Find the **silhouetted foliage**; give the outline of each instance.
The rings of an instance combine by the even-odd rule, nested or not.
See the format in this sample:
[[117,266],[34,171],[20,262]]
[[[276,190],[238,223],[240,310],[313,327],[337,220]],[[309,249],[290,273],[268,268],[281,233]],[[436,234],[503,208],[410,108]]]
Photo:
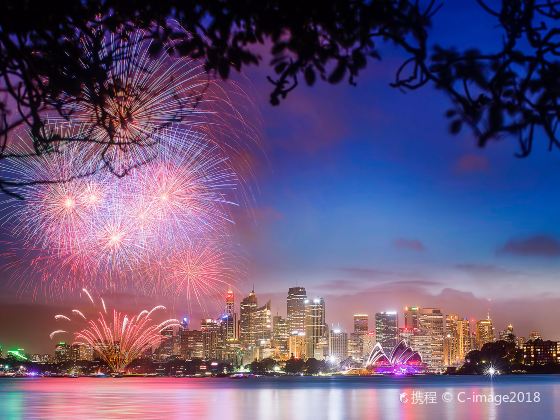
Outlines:
[[[4,156],[7,136],[15,128],[26,125],[35,137],[35,153],[47,153],[60,138],[45,130],[45,110],[69,119],[68,105],[83,98],[85,88],[97,87],[95,98],[88,98],[101,108],[109,95],[102,87],[113,58],[110,53],[104,60],[84,49],[84,41],[94,50],[101,48],[103,39],[109,34],[126,40],[134,30],[144,30],[145,37],[152,40],[150,53],[184,56],[204,61],[207,72],[225,79],[245,66],[260,64],[262,47],[270,49],[272,73],[268,78],[272,86],[270,101],[276,105],[295,88],[302,78],[310,87],[320,80],[332,84],[346,80],[352,85],[371,59],[380,60],[379,44],[392,43],[408,56],[397,70],[393,86],[404,91],[417,89],[430,84],[448,95],[453,105],[446,114],[450,121],[450,131],[457,134],[465,125],[473,130],[480,146],[503,136],[514,136],[519,140],[521,157],[531,152],[535,135],[545,134],[551,148],[560,145],[557,132],[560,110],[560,72],[558,31],[560,4],[552,0],[502,0],[500,8],[495,9],[478,0],[479,6],[495,19],[503,34],[503,44],[497,52],[483,52],[479,46],[463,50],[444,46],[428,37],[431,20],[441,5],[433,1],[386,0],[372,1],[333,0],[329,2],[272,0],[246,1],[219,0],[138,2],[71,0],[57,2],[6,0],[0,15],[0,90],[3,94],[0,105],[0,158]],[[99,124],[107,123],[101,117]]]
[[464,374],[484,374],[489,367],[493,367],[502,373],[509,373],[516,368],[522,367],[523,359],[523,354],[522,350],[516,348],[515,343],[501,340],[484,344],[481,350],[474,350],[468,353],[465,359],[465,364],[459,369],[457,373]]

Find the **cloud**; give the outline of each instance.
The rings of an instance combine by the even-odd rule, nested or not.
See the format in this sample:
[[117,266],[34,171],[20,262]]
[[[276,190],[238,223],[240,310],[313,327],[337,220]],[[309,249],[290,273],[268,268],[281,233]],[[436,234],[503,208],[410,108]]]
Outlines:
[[484,156],[477,155],[471,154],[467,154],[462,156],[456,161],[455,166],[455,171],[459,173],[468,173],[485,172],[489,169],[490,165],[489,160]]
[[544,235],[536,235],[524,238],[515,239],[511,239],[497,250],[498,255],[530,256],[547,257],[560,257],[560,241],[551,236],[542,234]]
[[394,242],[395,247],[398,249],[409,250],[418,252],[422,252],[426,249],[424,245],[420,240],[414,239],[401,238],[397,238]]
[[372,268],[360,267],[351,267],[345,266],[347,267],[340,267],[335,269],[344,274],[349,275],[353,277],[367,278],[376,277],[395,274],[394,273],[387,271],[380,270]]
[[486,275],[499,276],[518,275],[522,274],[520,271],[512,270],[497,266],[489,264],[462,263],[461,263],[454,266],[457,269],[473,275]]

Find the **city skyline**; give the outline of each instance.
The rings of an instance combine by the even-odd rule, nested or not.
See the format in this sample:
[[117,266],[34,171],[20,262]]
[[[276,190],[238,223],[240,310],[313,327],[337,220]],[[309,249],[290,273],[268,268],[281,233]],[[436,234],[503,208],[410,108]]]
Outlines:
[[[490,341],[487,337],[500,338],[503,332],[514,328],[513,323],[499,324],[491,321],[490,311],[478,318],[466,317],[456,310],[405,305],[400,310],[363,312],[349,311],[346,318],[352,319],[329,319],[328,301],[320,297],[316,296],[311,298],[305,298],[303,331],[299,331],[303,336],[316,335],[313,344],[306,343],[305,352],[315,352],[315,345],[321,337],[328,337],[329,330],[336,330],[350,337],[354,334],[373,334],[375,341],[380,343],[384,349],[391,348],[404,338],[414,349],[414,343],[406,332],[418,329],[432,329],[430,320],[434,313],[439,320],[441,330],[441,348],[442,354],[437,357],[443,360],[451,356],[444,354],[443,329],[450,330],[450,317],[456,328],[457,322],[465,321],[467,330],[475,342],[471,346],[481,347],[484,343]],[[288,309],[293,299],[293,291],[297,289],[307,295],[305,287],[299,286],[288,289],[284,304],[275,306],[270,299],[263,305],[254,289],[246,296],[241,298],[230,289],[224,296],[223,307],[214,317],[193,318],[187,313],[177,313],[176,317],[181,320],[182,329],[207,330],[218,322],[225,324],[226,338],[238,337],[243,345],[263,339],[272,340],[276,326],[273,320],[280,319],[284,324],[285,331],[289,336]],[[517,337],[531,337],[538,331],[539,336],[551,340],[558,339],[542,333],[540,328],[536,327],[524,332],[515,327]],[[0,342],[4,349],[13,348],[33,348],[24,345],[25,340],[17,342]],[[58,342],[51,339],[39,346],[40,350],[33,353],[43,353]],[[256,337],[250,330],[254,329],[256,324],[262,325],[261,330],[268,328],[268,332],[263,336]],[[243,310],[252,315],[243,317]],[[284,306],[284,311],[277,310],[279,306]],[[367,333],[363,330],[364,326],[369,326]],[[386,341],[384,335],[388,335],[390,341]],[[484,327],[485,322],[489,322],[489,327]],[[393,327],[382,327],[388,323]]]

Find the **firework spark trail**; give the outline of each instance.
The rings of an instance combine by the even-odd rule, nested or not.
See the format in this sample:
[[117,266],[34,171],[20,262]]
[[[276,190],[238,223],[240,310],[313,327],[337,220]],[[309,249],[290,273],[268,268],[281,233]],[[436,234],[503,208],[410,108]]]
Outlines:
[[[32,258],[34,268],[42,273],[47,281],[50,275],[53,287],[60,289],[89,287],[101,281],[106,287],[122,282],[127,283],[122,279],[135,277],[144,261],[155,259],[163,260],[165,256],[173,255],[201,240],[211,243],[223,242],[229,226],[233,223],[229,208],[236,206],[237,178],[228,165],[228,160],[219,155],[216,147],[204,142],[204,136],[169,128],[166,132],[166,153],[162,154],[160,160],[149,163],[121,179],[108,177],[103,173],[62,184],[73,190],[76,200],[85,210],[81,211],[78,224],[73,218],[59,217],[60,209],[42,205],[46,197],[64,209],[64,200],[52,200],[52,187],[60,184],[34,184],[25,188],[31,191],[29,202],[20,203],[7,219],[13,230],[14,237],[46,238],[36,246],[31,239],[24,240],[24,247],[39,254]],[[57,155],[57,168],[72,167],[75,153]],[[46,168],[33,166],[23,169],[26,179],[45,176]],[[155,277],[153,291],[170,280]],[[53,168],[49,161],[45,166]]]
[[[201,296],[217,292],[225,284],[231,284],[242,270],[233,268],[231,255],[225,255],[231,247],[231,227],[234,223],[233,209],[248,202],[247,181],[250,176],[250,156],[259,136],[247,116],[255,114],[247,95],[233,82],[226,85],[208,78],[201,63],[162,55],[155,57],[149,54],[150,42],[139,31],[126,39],[106,38],[101,51],[96,51],[90,44],[83,47],[91,50],[91,60],[110,58],[106,84],[98,87],[84,86],[82,95],[72,103],[67,121],[54,120],[44,128],[61,140],[54,144],[56,153],[46,153],[27,161],[8,159],[0,164],[0,172],[14,182],[24,180],[24,186],[13,189],[27,199],[24,203],[10,199],[0,204],[8,210],[0,221],[23,246],[19,251],[21,284],[30,282],[28,273],[36,273],[40,279],[37,286],[55,295],[85,287],[108,290],[125,290],[130,286],[153,294],[173,292],[175,296],[186,294],[189,300],[201,302]],[[36,141],[25,136],[19,139],[30,150]],[[220,258],[199,248],[202,242]],[[204,255],[195,257],[193,249],[200,250]],[[197,265],[203,267],[198,275],[193,274]],[[221,275],[212,265],[223,268]],[[203,270],[210,275],[204,280]]]
[[[70,112],[72,119],[89,127],[89,153],[96,155],[116,174],[123,175],[139,164],[145,163],[157,156],[157,146],[161,138],[161,130],[178,123],[191,127],[202,123],[198,115],[210,112],[199,107],[210,82],[202,63],[186,59],[173,59],[164,54],[154,58],[149,52],[151,41],[147,40],[142,32],[138,31],[125,39],[113,36],[105,39],[100,52],[92,45],[84,44],[85,50],[90,52],[92,60],[112,58],[107,70],[107,80],[103,86],[85,87],[83,95],[73,106]],[[87,68],[88,63],[83,61],[82,65]]]
[[[81,314],[80,318],[72,318],[62,315],[56,315],[55,319],[75,323],[85,323],[85,327],[77,330],[74,334],[73,344],[77,344],[89,346],[105,361],[113,372],[122,372],[134,360],[138,358],[147,350],[159,345],[164,339],[161,333],[166,328],[178,326],[180,321],[174,319],[170,319],[157,323],[150,317],[154,311],[165,309],[165,306],[158,305],[149,311],[144,310],[132,317],[113,309],[112,316],[106,317],[107,313],[104,301],[102,300],[103,309],[98,311],[96,318],[86,318],[80,310],[73,310],[72,314]],[[66,330],[57,329],[50,334],[51,341],[56,335],[68,333]],[[85,289],[86,295],[91,296]]]

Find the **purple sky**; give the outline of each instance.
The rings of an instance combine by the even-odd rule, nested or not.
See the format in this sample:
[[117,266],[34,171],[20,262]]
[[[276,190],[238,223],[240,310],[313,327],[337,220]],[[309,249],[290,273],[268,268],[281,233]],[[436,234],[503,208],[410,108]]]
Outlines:
[[[557,221],[560,208],[556,178],[560,167],[560,151],[547,152],[545,140],[538,141],[532,156],[524,160],[513,157],[517,146],[514,139],[503,139],[480,150],[467,130],[456,136],[449,135],[444,114],[449,104],[444,96],[430,88],[405,94],[388,87],[400,59],[398,54],[388,49],[381,63],[371,63],[354,88],[347,85],[306,87],[301,85],[278,108],[268,105],[267,69],[250,69],[246,74],[263,122],[263,152],[256,169],[254,215],[238,220],[237,236],[246,253],[249,265],[248,276],[236,286],[245,296],[254,284],[260,303],[273,298],[273,310],[285,315],[285,299],[289,286],[304,285],[310,296],[322,296],[326,298],[327,321],[351,329],[351,313],[390,310],[401,310],[406,305],[440,307],[445,312],[478,319],[490,312],[498,330],[511,322],[522,336],[537,328],[546,338],[560,339],[558,323],[560,296],[557,280],[560,263],[560,228]],[[0,342],[8,347],[19,344],[32,351],[51,351],[47,333],[53,330],[52,315],[78,298],[71,295],[63,302],[50,303],[40,299],[31,305],[29,295],[14,296],[6,287],[0,310]],[[480,30],[484,22],[469,28],[464,23],[481,16],[477,8],[457,3],[444,8],[435,19],[434,35],[448,43],[473,43],[489,47],[499,40],[498,32],[490,26],[487,33]],[[114,301],[131,309],[151,305],[152,301],[133,294]],[[170,316],[183,316],[181,302],[176,302]]]

